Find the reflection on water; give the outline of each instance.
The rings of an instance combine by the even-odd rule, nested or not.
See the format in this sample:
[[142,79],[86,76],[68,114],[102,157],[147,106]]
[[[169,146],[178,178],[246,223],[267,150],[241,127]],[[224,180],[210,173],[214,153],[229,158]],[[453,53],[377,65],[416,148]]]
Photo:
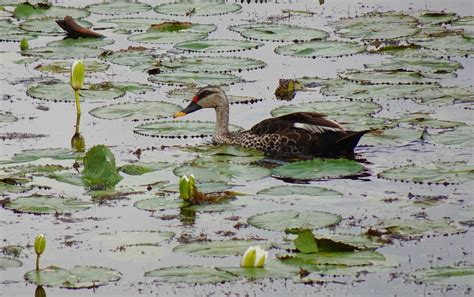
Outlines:
[[76,120],[75,131],[71,140],[71,147],[74,151],[79,152],[84,152],[85,150],[85,140],[81,133],[80,132],[80,124],[81,114],[77,112],[76,116]]

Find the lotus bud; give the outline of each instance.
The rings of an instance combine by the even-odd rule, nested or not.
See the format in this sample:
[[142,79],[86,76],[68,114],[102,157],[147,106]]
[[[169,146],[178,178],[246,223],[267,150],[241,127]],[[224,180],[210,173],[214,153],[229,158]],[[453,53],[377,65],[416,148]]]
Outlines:
[[20,50],[23,51],[28,49],[29,48],[29,44],[27,39],[25,38],[23,38],[20,43]]
[[194,175],[191,174],[189,177],[188,182],[188,189],[189,197],[192,198],[195,196],[196,187],[195,184],[195,180]]
[[180,193],[180,197],[185,200],[189,200],[190,199],[189,192],[189,178],[185,175],[180,177],[179,185]]
[[70,81],[71,87],[76,91],[78,91],[83,88],[84,80],[84,64],[82,60],[76,60],[73,64],[71,68],[71,72]]
[[240,265],[242,267],[263,267],[265,262],[268,255],[268,252],[263,249],[259,246],[250,246],[246,251],[243,256]]
[[39,256],[44,252],[46,244],[46,239],[44,235],[45,234],[40,234],[35,238],[34,247],[35,253]]

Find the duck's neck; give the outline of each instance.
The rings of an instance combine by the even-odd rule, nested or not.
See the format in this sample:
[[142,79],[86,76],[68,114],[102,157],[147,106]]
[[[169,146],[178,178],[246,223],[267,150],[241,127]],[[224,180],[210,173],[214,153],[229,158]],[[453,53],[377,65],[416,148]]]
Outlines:
[[228,104],[224,104],[214,109],[216,112],[216,124],[214,132],[214,136],[225,137],[229,135],[229,131],[228,127],[229,123],[229,108]]

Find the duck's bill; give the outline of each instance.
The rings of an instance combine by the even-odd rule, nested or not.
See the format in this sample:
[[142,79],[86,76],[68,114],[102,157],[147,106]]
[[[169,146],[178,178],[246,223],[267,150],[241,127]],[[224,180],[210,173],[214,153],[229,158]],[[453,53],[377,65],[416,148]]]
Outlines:
[[174,114],[174,117],[181,117],[196,111],[202,108],[201,106],[194,102],[191,102],[186,108],[181,111]]

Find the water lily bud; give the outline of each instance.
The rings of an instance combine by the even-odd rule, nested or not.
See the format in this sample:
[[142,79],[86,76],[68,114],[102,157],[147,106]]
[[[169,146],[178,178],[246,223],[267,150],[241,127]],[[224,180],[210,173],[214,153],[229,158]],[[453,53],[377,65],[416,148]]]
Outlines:
[[45,289],[41,286],[37,286],[37,287],[35,291],[35,297],[47,297]]
[[185,200],[186,200],[190,199],[189,190],[189,180],[187,176],[185,175],[180,177],[179,186],[180,193],[180,197]]
[[194,175],[191,174],[189,177],[189,182],[188,189],[189,197],[192,198],[195,196],[195,189],[196,191],[195,180]]
[[35,238],[34,247],[35,253],[39,256],[44,252],[46,245],[46,239],[44,235],[45,234],[40,234]]
[[83,86],[84,82],[84,64],[82,60],[76,60],[73,64],[71,68],[71,72],[70,81],[71,86],[75,91],[79,91]]
[[73,136],[71,140],[71,148],[77,152],[84,152],[85,150],[85,140],[81,133],[77,132],[73,135]]
[[267,257],[268,257],[268,251],[266,251],[259,246],[257,246],[256,249],[255,267],[263,267]]
[[20,50],[23,51],[28,49],[29,48],[29,44],[27,39],[25,38],[23,38],[20,43]]
[[268,255],[268,252],[263,249],[259,246],[250,246],[246,251],[243,256],[240,265],[242,267],[263,267],[265,262]]

